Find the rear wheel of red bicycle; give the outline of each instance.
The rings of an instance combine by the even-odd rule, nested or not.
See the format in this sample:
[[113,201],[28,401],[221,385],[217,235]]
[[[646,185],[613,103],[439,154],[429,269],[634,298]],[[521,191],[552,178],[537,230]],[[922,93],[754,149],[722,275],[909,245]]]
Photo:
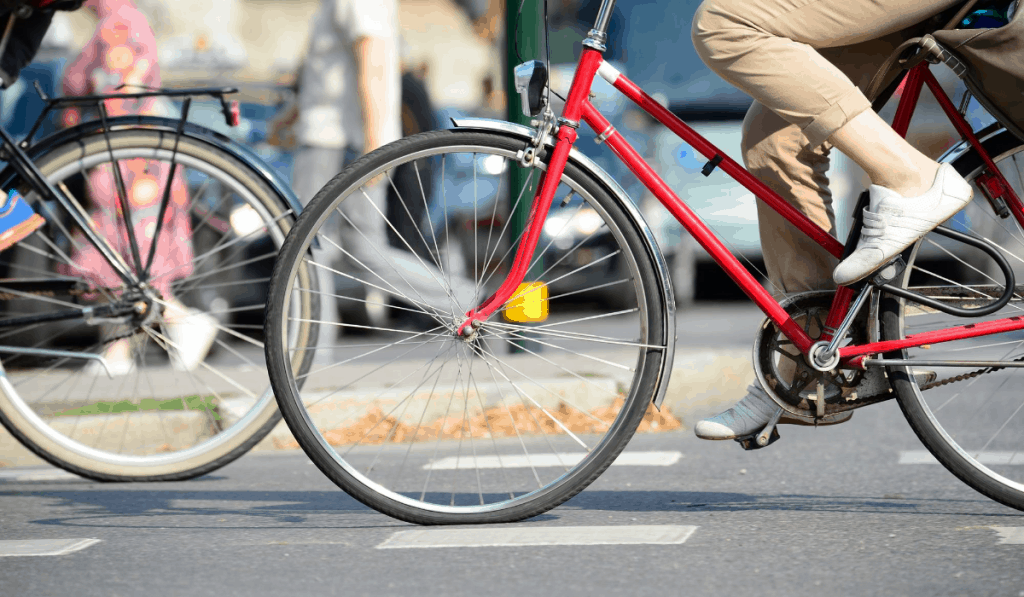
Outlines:
[[[1005,505],[1024,510],[1024,393],[1020,392],[1024,369],[1006,368],[934,388],[923,382],[924,376],[911,374],[923,370],[934,370],[940,380],[978,370],[965,368],[921,366],[888,368],[887,373],[906,418],[928,451],[904,451],[899,458],[906,463],[938,462],[972,488]],[[991,260],[932,233],[913,248],[901,285],[910,289],[940,286],[950,300],[957,300],[965,306],[977,306],[1001,295],[1005,284],[997,270],[992,271]],[[1024,301],[1019,286],[1024,274],[1024,227],[1012,217],[1000,218],[977,186],[977,178],[985,171],[980,155],[972,151],[955,160],[954,165],[974,186],[974,201],[945,225],[986,239],[998,245],[1014,268],[1018,289],[1010,303],[999,312],[983,319],[1024,315]],[[886,356],[890,358],[939,361],[964,360],[1010,362],[1024,360],[1024,334],[1019,331],[904,350]],[[913,334],[972,322],[884,294],[879,302],[882,340],[896,340]],[[1024,197],[1024,144],[1008,132],[986,139],[984,147],[1019,197]],[[948,264],[942,272],[934,265],[942,260]],[[959,267],[948,268],[949,261]]]
[[[530,199],[544,167],[524,170],[525,187],[509,189],[510,169],[523,168],[516,156],[526,143],[500,134],[448,130],[419,134],[391,144],[359,160],[327,184],[305,210],[284,245],[272,279],[267,324],[267,358],[274,390],[291,432],[312,460],[329,478],[361,502],[398,519],[425,524],[509,522],[534,516],[561,504],[584,489],[616,459],[642,421],[663,378],[660,373],[666,345],[666,300],[638,224],[598,180],[571,162],[565,170],[528,279],[548,286],[550,317],[541,324],[518,323],[498,312],[468,339],[456,333],[466,311],[481,302],[503,280],[519,234],[511,230],[509,204]],[[305,262],[325,270],[338,280],[334,301],[364,300],[365,295],[385,294],[392,321],[360,328],[362,334],[333,347],[317,347],[316,363],[307,376],[293,369],[293,344],[285,336],[291,317],[295,273]],[[361,250],[352,239],[395,233],[382,207],[369,208],[376,183],[394,188],[392,174],[403,167],[418,173],[431,172],[434,188],[418,185],[414,193],[396,193],[399,201],[423,203],[427,216],[411,238],[389,247],[367,242]],[[611,285],[630,298],[618,310],[594,299]],[[669,429],[680,423],[652,411],[648,428]],[[317,244],[322,248],[310,263],[305,255]],[[430,247],[423,257],[413,247]],[[365,291],[347,293],[353,284]]]

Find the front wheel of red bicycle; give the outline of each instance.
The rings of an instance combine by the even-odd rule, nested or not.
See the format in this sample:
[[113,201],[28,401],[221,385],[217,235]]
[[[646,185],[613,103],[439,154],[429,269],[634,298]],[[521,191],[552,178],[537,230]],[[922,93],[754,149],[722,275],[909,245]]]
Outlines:
[[[395,142],[361,159],[329,182],[301,215],[283,247],[271,283],[267,323],[267,358],[274,389],[291,432],[315,464],[334,482],[361,502],[398,519],[423,524],[508,522],[531,517],[555,507],[583,490],[615,460],[646,416],[645,429],[670,430],[680,422],[649,408],[660,383],[668,383],[660,373],[666,350],[666,298],[638,225],[599,181],[570,161],[560,183],[527,281],[546,286],[548,317],[543,322],[523,323],[505,307],[468,338],[456,333],[465,313],[491,293],[504,278],[519,236],[509,216],[515,204],[530,201],[544,167],[524,168],[516,157],[525,142],[502,134],[449,130],[424,133]],[[314,366],[305,376],[294,369],[291,356],[296,349],[286,336],[293,301],[302,296],[292,279],[307,264],[325,271],[335,284],[321,300],[360,303],[378,314],[370,323],[341,322],[339,340],[331,347],[318,346]],[[413,211],[415,204],[427,215],[401,236],[386,214]],[[398,191],[393,175],[400,167],[425,182]],[[612,288],[624,297],[617,308],[599,299]],[[523,187],[510,188],[510,170],[521,169]],[[399,205],[382,206],[386,188]],[[375,242],[387,231],[398,241]]]

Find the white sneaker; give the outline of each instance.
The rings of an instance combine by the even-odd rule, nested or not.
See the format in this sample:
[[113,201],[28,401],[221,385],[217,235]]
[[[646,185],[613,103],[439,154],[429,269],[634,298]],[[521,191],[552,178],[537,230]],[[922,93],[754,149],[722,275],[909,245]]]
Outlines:
[[164,323],[167,336],[172,344],[169,351],[170,359],[173,369],[190,371],[195,369],[203,362],[210,350],[218,334],[217,319],[209,314],[190,308],[187,315],[179,320]]
[[[763,430],[779,407],[765,391],[757,380],[748,387],[748,395],[731,408],[715,416],[699,421],[694,428],[695,433],[700,439],[717,440],[735,439],[750,436]],[[787,412],[779,419],[779,424],[816,425],[813,418],[796,416]],[[850,419],[854,412],[850,410],[827,418],[817,423],[819,425],[829,425],[841,423]]]
[[863,227],[856,250],[836,267],[833,276],[838,285],[848,285],[864,279],[922,237],[957,213],[971,201],[973,194],[970,184],[962,178],[950,164],[942,164],[931,187],[925,194],[916,197],[906,198],[885,187],[871,185],[869,189],[869,207],[864,209]]
[[118,377],[127,375],[133,371],[135,367],[131,339],[120,339],[107,346],[101,355],[106,362],[106,367],[97,360],[88,360],[82,369],[82,373],[89,376]]
[[127,375],[135,369],[134,359],[106,359],[107,363],[107,369],[98,360],[89,360],[82,369],[82,373],[89,376],[115,377],[119,377]]

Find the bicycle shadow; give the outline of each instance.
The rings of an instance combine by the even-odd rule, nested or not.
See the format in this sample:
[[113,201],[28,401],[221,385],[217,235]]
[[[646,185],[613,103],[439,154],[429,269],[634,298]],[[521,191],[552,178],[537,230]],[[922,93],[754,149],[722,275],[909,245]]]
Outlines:
[[754,511],[778,511],[868,514],[890,513],[935,516],[947,516],[1024,517],[1024,513],[1012,510],[980,496],[976,499],[916,498],[899,495],[882,497],[799,494],[772,494],[717,492],[592,490],[583,492],[560,507],[591,511],[628,512],[730,513]]
[[[335,490],[289,491],[184,490],[170,488],[154,490],[146,489],[0,491],[0,496],[34,497],[51,501],[50,506],[68,510],[67,514],[29,521],[33,524],[68,527],[210,529],[334,528],[339,529],[382,528],[405,525],[365,506],[344,492]],[[736,513],[766,511],[859,514],[904,514],[918,516],[1000,517],[1019,518],[1024,515],[984,499],[890,498],[801,494],[756,494],[752,493],[638,490],[594,490],[583,492],[556,509],[530,520],[538,522],[563,519],[574,511],[636,513]]]
[[[140,489],[0,491],[0,499],[10,496],[33,497],[49,502],[48,507],[65,509],[69,513],[51,518],[31,520],[31,524],[62,526],[116,528],[212,528],[215,522],[230,521],[229,528],[271,528],[282,525],[289,527],[307,524],[313,519],[325,514],[357,514],[376,513],[341,491],[286,491],[184,490],[171,488],[156,490]],[[365,526],[341,523],[336,528],[359,528]],[[370,524],[364,528],[391,526],[387,524]],[[239,518],[253,522],[239,524]]]

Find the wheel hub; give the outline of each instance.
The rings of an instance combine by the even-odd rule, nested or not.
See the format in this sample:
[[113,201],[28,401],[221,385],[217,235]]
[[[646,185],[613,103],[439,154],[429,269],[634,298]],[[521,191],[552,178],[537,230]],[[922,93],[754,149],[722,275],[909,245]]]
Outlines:
[[455,334],[465,342],[470,344],[476,341],[479,336],[479,330],[482,328],[483,322],[477,319],[472,319],[471,321],[465,322],[460,326]]

